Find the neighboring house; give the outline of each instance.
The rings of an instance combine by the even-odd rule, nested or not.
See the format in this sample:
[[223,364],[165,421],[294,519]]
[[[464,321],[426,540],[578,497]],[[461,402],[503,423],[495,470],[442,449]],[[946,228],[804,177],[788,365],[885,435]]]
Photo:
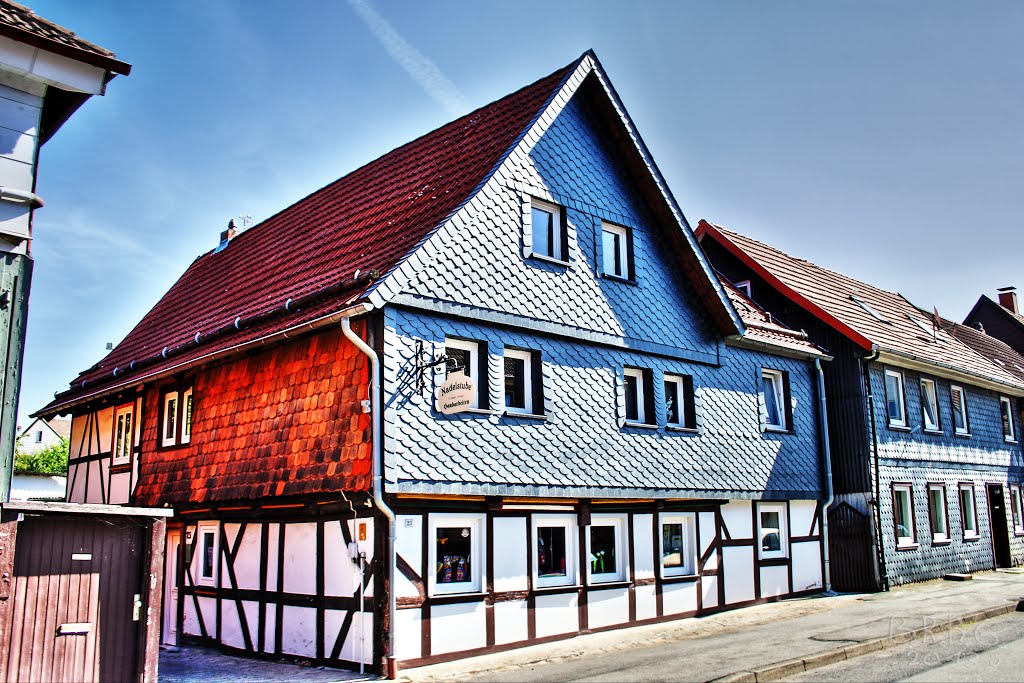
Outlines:
[[[173,507],[176,519],[169,534],[164,642],[180,633],[232,651],[268,656],[296,656],[334,665],[431,662],[610,628],[706,613],[823,590],[821,415],[816,364],[827,357],[801,333],[785,328],[716,277],[595,56],[589,52],[562,70],[380,157],[241,234],[226,231],[218,248],[199,257],[109,356],[85,372],[39,414],[73,414],[68,500]],[[448,414],[448,390],[465,384],[462,411]]]
[[12,478],[10,501],[61,501],[65,499],[66,487],[66,477],[58,475],[47,475],[15,473]]
[[781,322],[808,333],[810,339],[834,357],[825,369],[830,441],[837,504],[829,512],[832,579],[837,589],[856,590],[929,579],[949,573],[1015,565],[1024,560],[1019,494],[1023,467],[1019,402],[1024,394],[1024,378],[979,352],[900,296],[816,265],[702,220],[696,234],[711,263]]
[[1006,287],[998,290],[998,304],[983,294],[963,321],[965,325],[983,330],[988,335],[1001,340],[1020,353],[1024,354],[1024,316],[1021,312],[1015,287]]
[[21,453],[30,454],[39,452],[70,439],[71,423],[70,419],[59,418],[55,417],[50,419],[36,418],[22,431],[18,439],[17,450]]
[[0,501],[8,495],[17,427],[17,413],[26,320],[33,263],[29,250],[33,211],[42,205],[42,199],[35,194],[37,165],[40,149],[90,96],[103,94],[107,83],[118,74],[128,74],[131,66],[115,59],[113,53],[83,40],[67,29],[36,15],[29,9],[16,3],[0,0],[0,171],[0,350],[0,362],[6,369],[0,380]]

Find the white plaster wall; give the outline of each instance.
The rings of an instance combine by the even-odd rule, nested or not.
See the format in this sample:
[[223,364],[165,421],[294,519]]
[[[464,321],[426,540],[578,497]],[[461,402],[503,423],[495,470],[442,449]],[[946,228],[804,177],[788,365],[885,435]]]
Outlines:
[[724,524],[732,539],[747,539],[752,538],[752,514],[751,503],[748,501],[732,501],[721,507]]
[[82,451],[83,441],[85,434],[85,427],[88,415],[80,415],[72,418],[72,422],[69,449],[69,458],[73,459],[83,455]]
[[108,502],[110,504],[126,504],[129,500],[130,472],[123,472],[110,475],[110,488]]
[[276,590],[278,580],[279,531],[280,524],[276,523],[268,524],[268,544],[267,567],[267,583],[268,589]]
[[718,576],[707,576],[702,578],[701,582],[702,598],[702,607],[705,609],[713,608],[718,606]]
[[820,545],[816,542],[792,543],[793,591],[800,591],[823,588]]
[[[398,553],[416,572],[420,572],[423,558],[422,554],[423,550],[422,531],[423,517],[419,515],[397,515],[397,547]],[[400,572],[396,572],[397,597],[417,597],[419,593],[415,586]],[[401,658],[413,658],[415,657],[400,655]],[[426,586],[427,577],[421,577]],[[419,645],[417,640],[417,650]]]
[[[283,610],[282,635],[282,653],[308,657],[316,657],[316,609],[303,607],[285,606]],[[288,575],[286,570],[285,576],[286,580]]]
[[[221,642],[226,645],[240,649],[244,648],[244,642],[243,633],[235,601],[231,600],[223,600],[221,607]],[[211,631],[216,631],[214,627]]]
[[522,600],[497,602],[494,604],[495,638],[496,644],[503,644],[524,641],[528,638],[528,615],[527,602]]
[[723,552],[723,565],[725,584],[725,600],[727,605],[754,599],[754,564],[752,547],[724,547]]
[[817,522],[812,529],[812,522],[817,505],[817,501],[800,501],[796,500],[790,502],[790,528],[792,536],[808,536],[817,534]]
[[277,620],[276,607],[273,603],[268,603],[266,611],[266,620],[264,626],[264,652],[268,653],[272,653],[276,652],[276,622]]
[[627,622],[629,615],[629,601],[627,587],[597,591],[589,591],[588,596],[588,626],[593,629]]
[[641,514],[633,516],[634,572],[635,579],[649,579],[655,577],[655,557],[658,551],[654,546],[653,535],[653,515],[647,514]]
[[[702,512],[698,514],[698,521],[700,536],[698,547],[698,559],[705,554],[707,550],[714,542],[716,529],[715,514],[711,512]],[[705,566],[709,569],[717,568],[717,557],[713,556]]]
[[653,618],[657,617],[657,609],[656,586],[652,585],[636,586],[634,593],[636,602],[636,616],[637,620],[641,620]]
[[510,591],[525,590],[527,586],[527,519],[523,517],[499,517],[494,519],[494,537],[493,541],[494,565],[494,591]]
[[486,646],[486,633],[485,606],[483,602],[474,602],[445,605],[438,605],[430,607],[430,633],[432,654],[440,654],[482,648]]
[[761,597],[772,597],[786,594],[790,592],[788,573],[788,567],[784,566],[768,566],[760,568],[760,582]]
[[[357,613],[354,616],[348,633],[342,645],[339,655],[341,659],[355,662],[359,662],[361,657],[364,663],[371,663],[373,658],[373,618],[371,613]],[[329,655],[339,633],[347,612],[338,610],[325,610],[325,654]],[[359,640],[362,635],[363,641]]]
[[100,452],[108,453],[112,450],[113,424],[114,408],[110,407],[101,410],[97,412],[97,423],[100,446]]
[[[260,559],[261,537],[261,525],[256,524],[246,526],[234,565],[234,570],[239,589],[256,590],[260,589]],[[229,533],[229,537],[234,537],[234,533]],[[272,587],[268,583],[268,588]]]
[[208,635],[215,636],[216,630],[216,599],[207,597],[199,596],[198,601],[203,618],[203,622],[206,627]]
[[[91,503],[101,503],[103,502],[101,485],[101,477],[104,476],[100,466],[102,461],[93,461],[83,464],[88,470],[88,479],[86,495],[86,502]],[[104,481],[102,485],[105,489],[106,482]]]
[[535,603],[536,637],[542,637],[579,631],[578,594],[544,595],[536,596]]
[[396,616],[396,641],[397,659],[402,660],[416,659],[422,656],[421,643],[421,611],[418,607],[411,609],[398,609]]
[[316,523],[298,523],[296,524],[287,524],[285,528],[285,547],[283,572],[284,576],[284,590],[291,593],[316,594],[316,535],[317,527]]
[[179,599],[183,601],[183,619],[182,630],[184,634],[191,635],[201,635],[199,624],[193,600],[188,596],[180,596]]
[[[359,574],[358,565],[349,558],[348,548],[342,533],[342,524],[351,525],[349,520],[326,522],[324,526],[324,536],[325,594],[331,596],[350,596],[357,595],[359,590]],[[370,538],[369,531],[370,520],[366,520],[367,526],[367,537]],[[395,574],[401,576],[400,572]]]
[[662,600],[664,614],[677,614],[696,611],[697,607],[697,586],[696,582],[680,583],[663,585]]
[[86,473],[88,464],[77,464],[69,466],[69,470],[70,494],[68,500],[72,502],[85,502],[86,490]]

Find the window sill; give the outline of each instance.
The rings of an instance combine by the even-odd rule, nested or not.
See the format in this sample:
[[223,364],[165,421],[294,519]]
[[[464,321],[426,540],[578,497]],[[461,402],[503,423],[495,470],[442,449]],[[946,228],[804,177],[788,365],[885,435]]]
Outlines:
[[781,434],[790,434],[794,433],[792,429],[790,429],[783,427],[769,426],[765,427],[764,433]]
[[954,432],[954,436],[956,437],[965,438],[970,438],[971,434],[968,432]]
[[497,411],[487,409],[469,408],[455,413],[447,414],[441,413],[439,409],[437,413],[442,416],[448,418],[456,417],[460,415],[473,415],[488,416],[497,414]]
[[614,274],[602,273],[601,277],[605,279],[635,286],[639,286],[639,282],[635,279],[631,279],[615,275]]
[[573,584],[555,585],[537,586],[536,583],[532,591],[534,593],[552,593],[577,591],[585,587],[581,584]]
[[943,436],[944,434],[942,430],[934,429],[923,429],[923,433],[934,436]]
[[1006,439],[1004,436],[1004,443],[1016,445],[1019,442],[1015,439]]
[[968,543],[972,543],[980,541],[982,537],[977,534],[969,535],[965,534],[963,537],[963,541]]
[[571,262],[569,261],[543,255],[531,253],[528,258],[542,262],[567,268],[571,266]]
[[546,421],[547,417],[543,414],[527,413],[523,412],[509,411],[507,410],[502,413],[503,418],[514,418],[538,421]]
[[917,543],[904,543],[902,544],[897,544],[896,548],[897,552],[904,551],[910,551],[919,549],[920,545]]
[[946,538],[942,539],[932,539],[931,545],[934,547],[938,547],[947,546],[951,544],[953,540]]
[[617,579],[613,579],[605,582],[597,581],[590,581],[587,587],[591,590],[600,589],[625,588],[630,586],[631,582],[627,580]]
[[659,426],[656,424],[652,424],[643,422],[629,421],[628,420],[624,422],[624,427],[646,429],[656,430]]
[[447,599],[458,601],[478,599],[483,601],[489,594],[476,590],[465,592],[451,592],[433,593],[429,595],[429,600],[434,601],[441,602]]
[[695,574],[681,574],[677,575],[663,575],[661,578],[662,583],[691,583],[697,580],[699,576]]
[[889,423],[888,428],[893,431],[906,432],[908,433],[912,431],[910,427],[900,424],[895,424]]
[[695,434],[699,433],[698,428],[694,427],[688,427],[676,425],[666,425],[666,431],[674,432]]

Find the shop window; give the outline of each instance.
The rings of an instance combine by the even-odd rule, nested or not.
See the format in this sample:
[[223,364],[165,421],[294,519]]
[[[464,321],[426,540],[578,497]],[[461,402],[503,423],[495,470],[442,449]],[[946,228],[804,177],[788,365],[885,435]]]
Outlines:
[[921,396],[922,418],[923,426],[925,431],[933,431],[938,432],[940,428],[938,404],[936,384],[934,380],[921,378]]
[[897,547],[910,547],[916,545],[916,537],[913,516],[913,501],[912,486],[908,484],[894,484],[892,489],[893,493],[893,514]]
[[885,369],[885,381],[886,403],[889,427],[907,427],[905,408],[904,385],[903,374],[895,370]]
[[967,410],[966,395],[962,386],[952,385],[950,386],[954,431],[957,435],[965,435],[969,434],[969,424]]
[[788,523],[785,504],[777,503],[757,503],[758,517],[759,559],[773,559],[784,558],[788,556]]
[[578,550],[576,538],[577,523],[575,515],[547,515],[533,515],[534,554],[533,558],[534,586],[540,588],[558,586],[574,585],[578,582],[577,564]]
[[660,515],[661,533],[661,574],[666,577],[692,575],[696,574],[696,552],[694,515],[692,513],[678,514],[665,513]]
[[618,515],[603,515],[593,514],[587,536],[588,577],[590,583],[602,583],[626,580],[626,564],[627,560],[625,534],[625,517]]
[[431,594],[481,593],[484,560],[483,515],[431,514],[429,519],[430,561],[433,570],[429,578]]
[[974,488],[973,484],[959,484],[959,498],[963,532],[964,539],[976,538],[979,536],[976,504]]
[[201,585],[216,586],[219,567],[219,524],[214,522],[209,523],[202,523],[198,524],[199,564],[199,574],[196,582]]
[[129,463],[133,444],[133,423],[132,419],[133,413],[132,405],[118,409],[115,414],[112,456],[111,465],[120,465]]
[[945,486],[940,484],[928,484],[929,515],[932,534],[932,541],[941,543],[949,541],[948,520],[948,514],[946,502]]
[[666,375],[664,381],[664,389],[666,420],[666,425],[670,427],[692,429],[697,428],[693,381],[691,376]]

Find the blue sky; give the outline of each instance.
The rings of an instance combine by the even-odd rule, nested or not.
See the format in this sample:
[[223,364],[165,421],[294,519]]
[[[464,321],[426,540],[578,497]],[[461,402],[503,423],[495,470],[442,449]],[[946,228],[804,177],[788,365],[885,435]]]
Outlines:
[[364,163],[464,113],[492,101],[574,60],[589,47],[595,50],[690,222],[709,219],[836,270],[898,292],[951,318],[962,318],[979,295],[1009,284],[1022,286],[1020,217],[1024,214],[1024,4],[931,2],[526,2],[383,2],[379,0],[130,2],[27,0],[33,9],[134,64],[131,76],[115,78],[104,97],[91,98],[42,150],[37,190],[47,202],[35,217],[35,266],[20,414],[27,415],[104,355],[105,342],[118,342],[195,258],[212,247],[230,218],[248,214],[257,222]]

